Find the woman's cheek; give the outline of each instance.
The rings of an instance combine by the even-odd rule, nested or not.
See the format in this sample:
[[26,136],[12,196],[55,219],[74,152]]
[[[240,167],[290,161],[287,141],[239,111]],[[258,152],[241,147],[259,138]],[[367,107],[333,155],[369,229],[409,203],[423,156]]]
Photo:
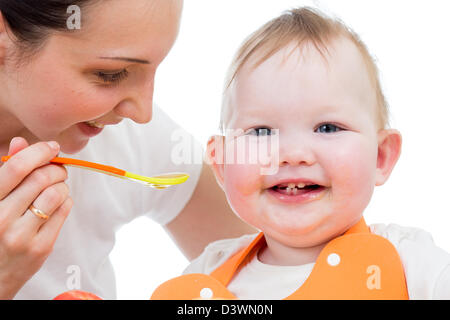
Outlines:
[[89,87],[83,87],[66,93],[69,100],[67,103],[68,110],[71,110],[67,113],[72,119],[72,124],[97,118],[113,109],[115,98],[114,89],[100,88],[96,88],[93,84],[89,84]]
[[48,115],[51,121],[55,123],[60,122],[60,125],[67,127],[77,123],[96,118],[107,112],[111,109],[111,105],[112,95],[105,90],[104,93],[91,84],[85,84],[77,86],[73,83],[64,86],[57,91],[60,93],[48,92],[49,96],[53,97],[52,101],[47,107],[49,111]]

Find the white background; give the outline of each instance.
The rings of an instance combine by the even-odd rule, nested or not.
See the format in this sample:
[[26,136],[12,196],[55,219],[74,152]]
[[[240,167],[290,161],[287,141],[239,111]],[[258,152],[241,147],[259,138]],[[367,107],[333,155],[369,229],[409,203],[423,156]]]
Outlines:
[[[173,49],[158,71],[155,90],[155,101],[204,145],[209,135],[217,132],[224,75],[234,53],[244,38],[264,23],[287,9],[303,5],[315,6],[330,14],[336,15],[360,35],[376,59],[381,72],[382,83],[391,111],[391,125],[403,134],[402,155],[388,182],[383,186],[376,188],[370,204],[365,213],[367,223],[393,223],[425,229],[432,234],[436,244],[450,253],[450,173],[449,166],[450,160],[448,122],[450,118],[450,45],[449,0],[405,1],[332,0],[314,1],[262,0],[186,0],[179,37]],[[111,256],[116,271],[118,299],[148,299],[156,286],[165,280],[180,274],[187,264],[187,260],[180,253],[160,226],[145,218],[141,218],[119,230],[116,247]]]

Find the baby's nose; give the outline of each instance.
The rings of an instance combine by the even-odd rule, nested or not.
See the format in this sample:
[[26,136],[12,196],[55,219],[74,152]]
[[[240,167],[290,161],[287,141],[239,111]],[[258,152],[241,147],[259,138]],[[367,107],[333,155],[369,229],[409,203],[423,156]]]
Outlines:
[[280,144],[280,157],[279,155],[280,166],[292,165],[293,166],[302,165],[311,166],[316,162],[316,158],[312,147],[307,143],[303,143],[297,142],[295,143],[288,143]]

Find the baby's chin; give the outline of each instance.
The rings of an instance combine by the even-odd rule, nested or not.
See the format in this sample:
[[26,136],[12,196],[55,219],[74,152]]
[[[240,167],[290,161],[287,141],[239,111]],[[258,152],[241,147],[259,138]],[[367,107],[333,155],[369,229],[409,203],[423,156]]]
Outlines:
[[294,248],[310,248],[323,245],[327,243],[334,238],[339,235],[335,230],[331,229],[319,231],[319,228],[310,230],[297,228],[294,233],[287,230],[267,228],[266,230],[263,230],[264,233],[276,241],[286,246]]
[[322,244],[341,234],[344,223],[341,227],[335,222],[333,218],[323,212],[317,212],[311,211],[305,214],[300,212],[289,216],[289,212],[285,212],[279,215],[268,215],[264,222],[260,220],[257,228],[282,243],[289,246],[301,248],[312,247]]
[[326,215],[319,219],[312,221],[298,224],[292,223],[289,225],[275,225],[265,226],[264,231],[270,234],[279,242],[292,247],[303,248],[313,247],[323,245],[336,238],[343,235],[353,224],[353,220],[357,222],[361,217],[353,216],[340,219],[335,219],[335,214],[327,217]]

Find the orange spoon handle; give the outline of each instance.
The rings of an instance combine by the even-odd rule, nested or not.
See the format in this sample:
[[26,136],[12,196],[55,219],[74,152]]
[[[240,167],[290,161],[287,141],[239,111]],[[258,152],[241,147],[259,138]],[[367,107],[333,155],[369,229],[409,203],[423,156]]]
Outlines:
[[[49,163],[68,165],[83,167],[90,168],[96,170],[105,171],[105,172],[121,176],[125,176],[126,171],[113,167],[82,160],[67,158],[60,157],[56,157],[49,161],[51,162]],[[4,156],[0,158],[3,163],[4,162],[8,161],[11,156]]]

